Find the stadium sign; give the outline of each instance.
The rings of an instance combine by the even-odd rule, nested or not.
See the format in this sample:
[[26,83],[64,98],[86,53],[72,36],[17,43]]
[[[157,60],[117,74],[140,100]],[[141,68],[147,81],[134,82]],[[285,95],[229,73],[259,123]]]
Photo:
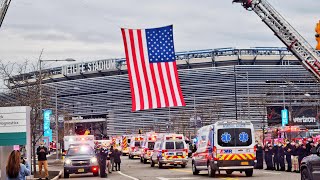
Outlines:
[[73,75],[85,73],[90,72],[108,71],[112,70],[116,70],[116,60],[114,59],[108,59],[106,60],[100,60],[91,62],[75,64],[67,65],[62,67],[62,74],[67,76],[68,75]]

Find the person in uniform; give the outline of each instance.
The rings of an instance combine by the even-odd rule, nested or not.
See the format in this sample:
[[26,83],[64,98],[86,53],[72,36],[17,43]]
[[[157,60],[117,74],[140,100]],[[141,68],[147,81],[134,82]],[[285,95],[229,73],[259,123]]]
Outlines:
[[109,152],[108,151],[105,147],[101,147],[98,154],[99,161],[100,171],[100,177],[103,178],[107,177],[106,168],[106,160]]
[[284,148],[281,142],[280,144],[279,142],[278,147],[278,162],[280,166],[280,171],[285,171],[285,156],[284,158],[285,154]]
[[279,161],[279,157],[278,150],[279,149],[277,145],[278,144],[274,144],[273,149],[272,147],[273,157],[273,164],[274,170],[280,171],[278,170],[280,170],[279,166],[280,167]]
[[284,148],[286,160],[288,166],[287,168],[287,172],[291,172],[292,170],[292,161],[291,159],[293,147],[289,141],[286,141],[286,146]]
[[255,165],[255,169],[263,169],[263,148],[259,142],[257,140],[256,142],[256,146],[255,144],[256,152],[256,157],[257,163]]
[[309,136],[308,141],[306,144],[306,156],[309,156],[311,152],[311,148],[315,145],[314,144],[312,137],[310,137]]
[[267,170],[273,170],[274,168],[273,169],[272,155],[273,151],[272,153],[272,148],[271,144],[267,143],[264,149],[265,151],[265,161],[267,165],[266,171]]
[[298,171],[300,174],[300,168],[301,162],[304,157],[306,157],[307,153],[306,146],[301,142],[299,142],[299,146],[300,145],[297,151],[298,157],[298,163],[299,171]]

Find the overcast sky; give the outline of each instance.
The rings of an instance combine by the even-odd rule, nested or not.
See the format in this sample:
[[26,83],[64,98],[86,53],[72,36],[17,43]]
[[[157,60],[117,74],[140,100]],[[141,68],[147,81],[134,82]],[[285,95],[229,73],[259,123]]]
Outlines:
[[[245,48],[249,47],[274,46],[284,46],[258,17],[254,12],[247,11],[238,4],[231,4],[232,0],[111,0],[12,0],[6,17],[0,30],[0,59],[13,62],[18,62],[27,59],[36,61],[42,48],[44,48],[43,59],[59,59],[72,58],[77,59],[78,62],[117,57],[124,57],[124,51],[120,29],[121,27],[136,28],[147,28],[173,24],[175,45],[176,52],[188,50],[196,50],[229,47]],[[320,0],[268,0],[287,20],[294,27],[307,39],[313,47],[316,43],[314,39],[316,22],[320,20]]]

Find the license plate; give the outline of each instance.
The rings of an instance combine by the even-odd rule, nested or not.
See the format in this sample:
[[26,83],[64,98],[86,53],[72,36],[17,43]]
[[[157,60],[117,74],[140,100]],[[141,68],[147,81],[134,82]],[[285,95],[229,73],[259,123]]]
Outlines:
[[78,169],[78,172],[84,172],[84,169]]
[[180,152],[176,154],[178,155],[176,156],[182,156],[184,154]]
[[249,162],[241,162],[241,165],[249,165]]

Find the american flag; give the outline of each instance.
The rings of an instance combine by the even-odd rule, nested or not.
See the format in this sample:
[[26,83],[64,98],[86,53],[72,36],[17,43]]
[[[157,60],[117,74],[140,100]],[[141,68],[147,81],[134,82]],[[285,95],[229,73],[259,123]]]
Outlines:
[[178,106],[185,106],[185,102],[182,93],[175,59],[175,55],[173,39],[173,28],[171,24],[170,26],[148,29],[121,29],[122,33],[125,50],[127,66],[129,77],[132,100],[132,111],[156,108]]

